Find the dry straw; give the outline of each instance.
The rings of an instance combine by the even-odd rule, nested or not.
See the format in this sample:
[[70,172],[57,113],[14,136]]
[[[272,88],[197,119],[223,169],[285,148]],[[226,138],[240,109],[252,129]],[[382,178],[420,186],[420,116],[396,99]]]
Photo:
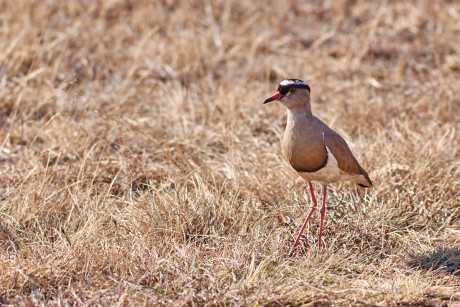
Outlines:
[[[460,44],[460,4],[454,1],[270,1],[20,1],[0,2],[0,302],[6,304],[198,305],[407,304],[459,304],[460,192]],[[286,255],[308,208],[307,190],[283,160],[279,143],[286,115],[281,106],[262,107],[262,101],[283,78],[302,78],[312,87],[313,111],[347,140],[361,164],[367,169],[376,187],[363,191],[347,185],[330,189],[323,254],[315,254],[317,223],[312,223],[294,258]]]

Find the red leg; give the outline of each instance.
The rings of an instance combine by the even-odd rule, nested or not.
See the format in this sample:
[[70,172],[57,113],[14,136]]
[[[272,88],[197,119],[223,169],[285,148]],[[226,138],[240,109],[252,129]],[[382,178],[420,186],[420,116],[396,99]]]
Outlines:
[[312,206],[310,211],[295,241],[295,242],[292,247],[290,253],[291,256],[295,250],[304,231],[308,222],[310,219],[313,213],[316,209],[317,207],[317,203],[316,198],[314,193],[314,189],[312,184],[309,180],[308,183],[312,201]]
[[320,220],[319,238],[318,245],[318,252],[322,251],[321,250],[322,242],[322,236],[323,224],[326,207],[327,186],[327,185],[328,184],[324,184],[323,187],[323,197],[322,206],[320,210],[320,215],[321,213]]

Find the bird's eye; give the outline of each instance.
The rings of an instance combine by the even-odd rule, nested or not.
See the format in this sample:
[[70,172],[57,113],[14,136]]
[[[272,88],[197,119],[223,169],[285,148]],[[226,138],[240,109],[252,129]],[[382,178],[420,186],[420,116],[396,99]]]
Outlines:
[[289,92],[294,93],[296,90],[296,88],[291,88],[290,87]]

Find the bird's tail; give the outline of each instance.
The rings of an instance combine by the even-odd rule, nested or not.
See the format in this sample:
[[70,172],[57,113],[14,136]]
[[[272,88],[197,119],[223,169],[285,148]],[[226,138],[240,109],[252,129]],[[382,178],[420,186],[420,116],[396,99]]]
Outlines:
[[361,168],[361,176],[358,177],[358,180],[354,181],[356,182],[358,186],[365,188],[368,188],[373,186],[372,182],[367,173],[364,169]]

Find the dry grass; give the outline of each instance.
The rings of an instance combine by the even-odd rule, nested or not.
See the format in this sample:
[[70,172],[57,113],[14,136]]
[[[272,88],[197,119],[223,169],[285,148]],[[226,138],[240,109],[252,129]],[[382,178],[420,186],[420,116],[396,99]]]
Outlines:
[[[5,304],[102,305],[154,304],[209,305],[395,304],[400,305],[460,304],[460,22],[460,3],[453,1],[326,1],[258,2],[250,1],[1,1],[0,5],[0,170],[0,301]],[[312,86],[313,111],[343,135],[375,183],[374,189],[362,190],[347,184],[330,188],[323,253],[316,255],[317,215],[310,226],[296,256],[289,258],[286,254],[308,210],[306,189],[283,159],[280,144],[286,112],[281,105],[262,106],[261,102],[274,91],[277,83],[288,76],[304,79]]]

